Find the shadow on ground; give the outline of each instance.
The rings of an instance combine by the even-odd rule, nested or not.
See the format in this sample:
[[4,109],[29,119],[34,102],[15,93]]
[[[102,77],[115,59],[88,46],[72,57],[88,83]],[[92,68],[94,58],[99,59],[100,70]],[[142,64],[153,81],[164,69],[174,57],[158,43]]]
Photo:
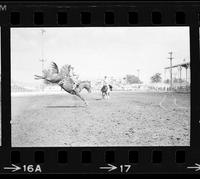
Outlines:
[[86,106],[78,106],[72,105],[74,106],[46,106],[46,108],[82,108]]

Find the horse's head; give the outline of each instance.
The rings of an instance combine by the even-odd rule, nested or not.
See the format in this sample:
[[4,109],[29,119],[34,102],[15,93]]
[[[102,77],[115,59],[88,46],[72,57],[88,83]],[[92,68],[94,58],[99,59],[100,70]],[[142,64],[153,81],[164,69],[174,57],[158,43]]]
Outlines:
[[87,91],[90,93],[91,93],[91,87],[92,89],[91,82],[89,80],[86,86]]

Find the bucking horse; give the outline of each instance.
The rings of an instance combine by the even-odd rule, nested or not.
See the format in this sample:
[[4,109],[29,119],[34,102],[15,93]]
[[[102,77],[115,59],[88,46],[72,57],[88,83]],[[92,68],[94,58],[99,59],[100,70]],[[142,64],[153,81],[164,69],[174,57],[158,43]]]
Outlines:
[[51,71],[49,71],[42,76],[38,75],[35,75],[35,79],[42,79],[47,81],[48,82],[53,83],[58,85],[65,91],[72,95],[75,95],[81,99],[85,104],[86,105],[88,105],[86,101],[80,94],[83,89],[86,89],[90,94],[91,90],[91,82],[89,81],[82,81],[78,82],[75,89],[73,89],[74,82],[73,81],[69,76],[69,71],[71,66],[70,65],[66,65],[61,68],[60,70],[55,62],[52,62],[52,67]]

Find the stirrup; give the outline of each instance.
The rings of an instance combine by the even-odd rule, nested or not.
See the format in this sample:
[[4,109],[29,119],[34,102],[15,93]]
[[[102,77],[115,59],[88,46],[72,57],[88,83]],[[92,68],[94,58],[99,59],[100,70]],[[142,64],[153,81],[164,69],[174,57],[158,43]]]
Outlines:
[[76,89],[78,85],[76,83],[73,88],[74,91]]

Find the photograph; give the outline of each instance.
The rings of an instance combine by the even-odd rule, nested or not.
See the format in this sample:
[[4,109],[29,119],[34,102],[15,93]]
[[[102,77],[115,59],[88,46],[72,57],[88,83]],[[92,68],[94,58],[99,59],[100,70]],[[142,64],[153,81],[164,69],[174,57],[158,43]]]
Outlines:
[[[1,26],[0,29],[0,115],[2,110],[1,109]],[[0,146],[2,146],[2,135],[1,137],[2,133],[2,126],[1,128],[2,124],[1,115],[0,116]]]
[[190,56],[190,29],[186,26],[167,26],[163,27],[31,27],[12,27],[10,32],[11,74],[11,147],[124,147],[183,146],[190,146],[191,101],[190,92],[191,81]]

